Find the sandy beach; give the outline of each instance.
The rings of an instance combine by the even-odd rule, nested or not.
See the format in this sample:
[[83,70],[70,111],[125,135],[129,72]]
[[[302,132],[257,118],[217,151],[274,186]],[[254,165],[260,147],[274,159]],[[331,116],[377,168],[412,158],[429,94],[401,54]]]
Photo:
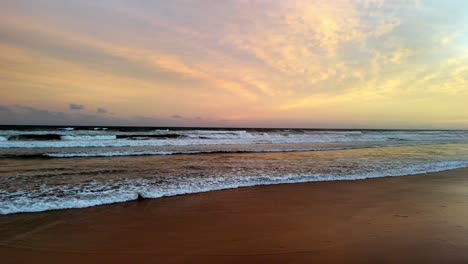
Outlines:
[[468,168],[437,173],[402,177],[391,177],[365,180],[324,182],[253,187],[115,204],[88,208],[0,216],[0,253],[3,263],[100,263],[104,262],[123,263],[239,263],[433,263],[468,263]]
[[468,263],[468,1],[368,0],[230,1],[102,1],[12,0],[0,2],[0,264],[31,263],[61,264],[128,263],[377,263]]

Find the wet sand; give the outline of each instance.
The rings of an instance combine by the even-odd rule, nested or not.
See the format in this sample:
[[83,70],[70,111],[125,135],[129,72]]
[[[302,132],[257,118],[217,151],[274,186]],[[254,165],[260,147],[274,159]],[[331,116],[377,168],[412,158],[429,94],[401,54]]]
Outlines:
[[354,181],[326,182],[253,187],[93,207],[89,208],[0,216],[0,254],[2,263],[188,263],[362,263],[468,263],[468,168],[450,171],[414,176],[384,178]]

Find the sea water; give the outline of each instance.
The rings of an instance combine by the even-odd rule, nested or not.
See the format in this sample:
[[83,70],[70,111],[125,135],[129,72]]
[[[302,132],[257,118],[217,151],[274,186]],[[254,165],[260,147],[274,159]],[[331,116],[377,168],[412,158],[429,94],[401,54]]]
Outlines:
[[233,129],[102,127],[0,127],[0,214],[6,214],[83,207],[134,200],[139,196],[151,198],[250,186],[289,183],[321,181],[352,180],[390,176],[401,176],[468,167],[468,131],[406,130],[334,130],[300,129]]

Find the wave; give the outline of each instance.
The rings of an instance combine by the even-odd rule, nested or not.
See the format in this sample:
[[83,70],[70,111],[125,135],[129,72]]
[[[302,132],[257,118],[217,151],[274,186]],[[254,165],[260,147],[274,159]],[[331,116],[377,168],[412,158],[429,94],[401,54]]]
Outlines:
[[131,156],[176,155],[214,154],[231,154],[254,153],[277,153],[298,152],[321,151],[356,149],[380,147],[383,146],[377,146],[355,147],[348,146],[346,147],[327,147],[305,148],[279,149],[268,149],[224,150],[175,150],[171,151],[155,150],[137,151],[139,150],[115,151],[89,152],[68,152],[46,153],[20,154],[8,154],[0,155],[0,158],[21,159],[59,158],[75,158],[98,157],[108,157]]
[[[319,151],[340,150],[353,149],[359,147],[332,147],[328,148],[324,147],[325,148],[311,148],[289,149],[272,149],[240,150],[191,150],[169,151],[119,151],[97,152],[88,152],[60,153],[51,153],[41,154],[42,156],[54,158],[62,158],[85,157],[104,157],[127,156],[139,156],[162,155],[193,154],[223,154],[234,153],[238,154],[243,153],[264,153],[287,152],[296,152]],[[35,154],[34,157],[38,157]]]
[[110,130],[106,131],[83,131],[79,130],[73,131],[40,131],[35,131],[3,130],[0,136],[0,148],[72,148],[89,147],[132,147],[155,146],[180,146],[246,144],[280,144],[325,143],[375,142],[391,142],[404,141],[408,142],[437,141],[448,141],[453,140],[468,141],[468,131],[311,131],[303,130],[259,131],[235,130],[178,130],[160,129],[147,132],[134,131],[126,132]]
[[[444,162],[434,162],[410,166],[350,175],[317,174],[307,175],[261,176],[225,177],[214,177],[186,179],[184,182],[180,181],[170,182],[163,186],[156,182],[149,179],[126,180],[113,183],[90,183],[85,190],[78,190],[71,196],[66,197],[62,196],[39,195],[35,193],[18,192],[9,194],[12,198],[5,203],[4,199],[0,205],[0,215],[24,212],[31,212],[75,208],[82,208],[99,205],[136,200],[140,197],[147,198],[157,198],[161,197],[204,192],[262,185],[267,185],[297,183],[325,181],[358,180],[372,178],[420,174],[468,167],[468,161],[446,161]],[[60,187],[52,187],[46,190],[38,190],[49,194],[69,192],[76,190],[76,186],[64,186]],[[0,193],[0,197],[6,193]]]
[[117,136],[115,135],[64,135],[66,136],[61,136],[61,139],[64,140],[72,141],[77,140],[113,140],[117,139]]
[[54,140],[61,140],[62,138],[62,136],[58,134],[21,134],[19,135],[13,135],[8,137],[8,140],[11,141],[35,141]]
[[176,134],[130,134],[128,135],[117,135],[116,138],[119,139],[131,139],[136,140],[155,139],[170,139],[183,137],[182,135]]
[[124,139],[137,140],[160,139],[171,139],[183,137],[182,135],[176,134],[123,134],[115,135],[111,134],[103,135],[72,135],[50,134],[21,134],[17,135],[12,135],[8,137],[2,136],[0,140],[7,141],[45,141],[49,140],[82,141],[86,141],[109,140]]

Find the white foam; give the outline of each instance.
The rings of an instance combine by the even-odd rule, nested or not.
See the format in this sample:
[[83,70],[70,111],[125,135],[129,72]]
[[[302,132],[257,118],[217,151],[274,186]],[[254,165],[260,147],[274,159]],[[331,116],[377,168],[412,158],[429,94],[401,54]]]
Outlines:
[[8,137],[2,136],[0,136],[0,141],[8,141]]
[[[181,146],[247,144],[290,144],[313,143],[338,143],[361,142],[385,142],[406,141],[411,142],[434,141],[448,141],[452,140],[463,141],[468,141],[468,131],[352,131],[304,131],[294,130],[286,132],[280,131],[261,132],[257,131],[233,130],[156,130],[149,132],[128,132],[116,131],[110,132],[101,130],[79,131],[62,131],[58,130],[30,131],[8,130],[2,132],[2,137],[32,134],[59,134],[63,140],[59,141],[23,141],[19,140],[13,141],[0,140],[0,148],[59,148],[82,147],[132,147],[155,146]],[[182,136],[178,138],[151,138],[152,135],[161,135],[169,133]],[[148,135],[148,138],[124,138],[132,135],[144,137]]]
[[124,151],[111,151],[89,152],[69,152],[47,153],[43,156],[54,158],[62,158],[85,157],[105,157],[128,156],[135,156],[158,155],[165,155],[188,154],[198,154],[221,153],[261,153],[284,152],[295,152],[314,151],[341,150],[352,149],[356,147],[317,147],[315,148],[291,148],[277,149],[273,148],[269,149],[256,149],[234,150],[185,150],[163,151],[152,150],[142,151],[134,150]]
[[73,141],[75,140],[79,141],[83,141],[106,140],[114,140],[117,138],[116,135],[65,135],[60,137],[63,140]]
[[[82,208],[97,205],[128,201],[137,199],[139,194],[146,198],[158,198],[160,197],[203,192],[252,186],[323,181],[350,180],[356,180],[389,176],[398,176],[418,174],[468,167],[468,161],[446,161],[442,162],[432,162],[421,164],[359,174],[347,175],[319,174],[307,175],[261,176],[226,177],[188,178],[184,178],[184,181],[177,181],[169,182],[162,186],[159,183],[146,179],[127,180],[116,184],[108,183],[94,183],[85,190],[79,190],[71,197],[58,197],[54,195],[55,190],[38,190],[43,194],[20,192],[15,193],[11,196],[16,198],[0,203],[0,214],[9,214],[23,212],[34,212],[50,210],[73,208]],[[69,186],[70,191],[80,187],[74,186]],[[46,193],[51,195],[44,195]]]

